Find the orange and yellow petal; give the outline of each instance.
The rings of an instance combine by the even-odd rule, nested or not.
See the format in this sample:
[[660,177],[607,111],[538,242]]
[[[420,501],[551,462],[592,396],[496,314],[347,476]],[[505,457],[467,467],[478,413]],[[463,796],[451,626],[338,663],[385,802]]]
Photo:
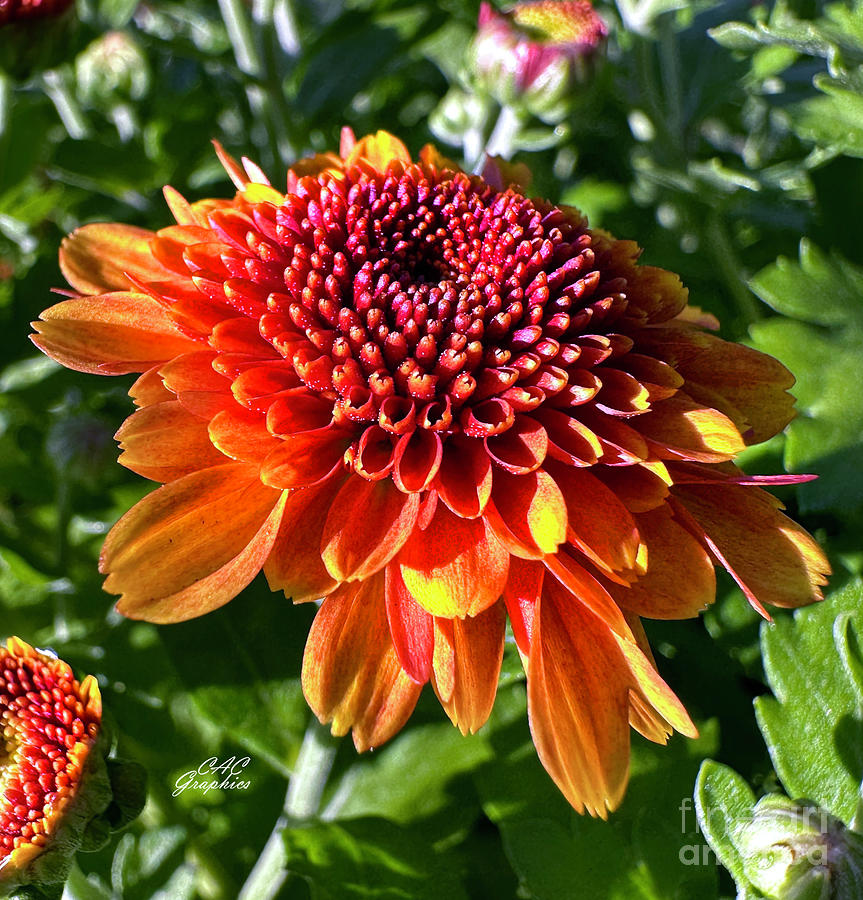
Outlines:
[[162,623],[182,621],[208,612],[228,602],[254,578],[268,557],[277,535],[286,497],[261,484],[254,467],[231,462],[184,476],[154,491],[119,520],[108,535],[100,559],[100,571],[106,575],[104,589],[121,596],[116,608],[126,616]]
[[311,708],[322,722],[331,722],[333,734],[342,735],[353,729],[354,742],[359,750],[365,750],[385,742],[403,726],[416,704],[421,688],[402,668],[389,637],[382,573],[365,581],[343,585],[328,596],[317,613],[308,637],[302,668],[303,691]]
[[165,310],[148,295],[129,292],[114,292],[91,297],[75,298],[61,302],[43,312],[41,320],[32,323],[37,334],[31,338],[40,349],[67,367],[92,374],[115,375],[144,371],[153,365],[196,349],[196,343],[181,333]]

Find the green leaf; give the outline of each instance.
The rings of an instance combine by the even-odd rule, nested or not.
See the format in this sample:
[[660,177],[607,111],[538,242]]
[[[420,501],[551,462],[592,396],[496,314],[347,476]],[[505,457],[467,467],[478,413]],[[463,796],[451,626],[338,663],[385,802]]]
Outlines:
[[804,510],[852,510],[863,502],[863,474],[858,463],[863,425],[863,392],[853,389],[860,375],[860,348],[863,343],[863,270],[834,253],[828,256],[805,239],[800,244],[800,263],[781,258],[757,274],[750,283],[754,292],[774,309],[797,320],[773,318],[753,325],[750,333],[756,347],[782,360],[798,379],[793,391],[798,400],[798,416],[788,428],[784,464],[791,471],[816,471],[820,479],[799,487],[800,506]]
[[151,829],[139,836],[126,834],[121,838],[114,855],[111,874],[111,880],[115,895],[128,900],[154,900],[157,896],[176,900],[190,900],[194,895],[194,886],[190,881],[188,868],[183,864],[186,848],[187,834],[184,828],[176,826],[167,828]]
[[728,22],[707,31],[710,37],[722,46],[732,50],[753,51],[757,49],[766,42],[764,34],[751,26],[741,22]]
[[792,112],[793,129],[803,138],[831,151],[855,157],[863,157],[863,94],[847,86],[838,80],[821,75],[815,78],[814,83],[825,96],[811,98],[798,105]]
[[449,810],[446,815],[458,818],[479,812],[478,800],[471,803],[471,788],[469,782],[466,791],[461,787],[467,774],[493,757],[484,733],[465,737],[447,722],[414,727],[402,734],[372,757],[364,756],[345,774],[333,800],[326,809],[326,817],[350,818],[379,815],[398,823],[407,823],[426,818],[447,808],[455,791],[462,798],[457,811]]
[[766,672],[775,697],[759,697],[755,703],[757,718],[779,777],[790,797],[808,797],[848,824],[855,814],[863,772],[863,691],[860,684],[861,659],[857,636],[863,628],[863,585],[856,583],[829,597],[821,604],[796,612],[793,619],[787,617],[762,627],[762,647]]
[[286,829],[284,833],[288,870],[308,881],[313,900],[357,900],[362,897],[380,900],[468,900],[454,854],[434,849],[421,831],[393,823],[381,818],[364,818],[349,821],[313,823],[307,826]]
[[693,742],[676,735],[666,747],[654,745],[633,734],[630,784],[622,806],[604,822],[576,814],[560,794],[538,760],[527,728],[522,685],[515,685],[500,695],[493,715],[490,739],[496,751],[496,761],[478,771],[476,778],[485,811],[502,833],[508,858],[521,881],[522,890],[538,900],[569,900],[578,884],[578,896],[602,898],[606,900],[665,900],[670,897],[698,897],[706,900],[717,897],[716,867],[700,864],[703,844],[698,833],[690,794],[700,758],[716,750],[718,733],[714,722],[703,726],[701,737]]
[[561,196],[561,203],[575,206],[586,216],[592,227],[601,227],[609,214],[621,210],[625,205],[628,199],[626,190],[616,182],[606,181],[600,181],[594,178],[585,178],[575,185],[566,189]]
[[205,617],[177,625],[163,627],[159,633],[174,662],[198,713],[221,730],[224,735],[242,746],[285,776],[289,775],[301,740],[308,714],[299,679],[302,642],[307,633],[311,609],[291,606],[288,602],[273,596],[260,579],[230,603]]
[[737,827],[751,820],[756,798],[746,781],[731,768],[712,760],[705,760],[699,771],[695,789],[695,802],[699,825],[714,852],[738,883],[745,882],[744,860],[734,840]]
[[783,315],[822,325],[843,325],[851,322],[863,326],[863,269],[853,265],[837,254],[827,255],[805,237],[800,243],[798,263],[782,257],[755,275],[750,282],[753,291],[766,303]]

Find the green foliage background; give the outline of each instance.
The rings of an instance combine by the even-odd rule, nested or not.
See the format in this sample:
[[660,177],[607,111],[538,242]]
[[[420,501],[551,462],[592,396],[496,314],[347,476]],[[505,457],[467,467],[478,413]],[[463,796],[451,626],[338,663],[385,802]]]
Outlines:
[[[828,645],[793,632],[789,614],[759,642],[758,618],[730,582],[721,582],[718,604],[698,621],[647,624],[663,672],[700,725],[701,738],[658,748],[633,735],[632,783],[622,809],[607,824],[577,817],[562,799],[536,760],[526,724],[524,683],[516,655],[509,653],[492,721],[477,736],[461,738],[427,690],[403,734],[374,754],[358,757],[348,741],[340,746],[318,815],[280,820],[283,799],[309,719],[297,677],[312,611],[270,593],[261,578],[230,605],[198,621],[160,628],[120,618],[101,589],[95,561],[106,530],[151,486],[118,466],[112,434],[129,411],[128,379],[101,379],[65,370],[37,354],[27,339],[29,326],[62,283],[56,254],[62,236],[86,221],[120,221],[158,229],[170,221],[159,191],[168,182],[193,199],[232,193],[208,139],[256,159],[279,185],[287,161],[337,146],[340,127],[397,132],[414,151],[430,139],[459,137],[439,105],[448,92],[465,90],[464,61],[478,3],[380,0],[148,0],[80,0],[74,16],[36,32],[0,30],[0,275],[0,631],[54,649],[80,672],[97,674],[122,753],[149,769],[148,803],[140,820],[97,853],[81,854],[66,893],[72,898],[341,898],[483,897],[709,899],[734,895],[732,878],[707,854],[691,865],[691,849],[705,847],[690,802],[699,764],[708,756],[736,769],[758,794],[781,786],[790,794],[822,785],[847,823],[860,779],[861,696],[838,677],[843,661]],[[798,0],[765,6],[704,0],[620,0],[597,5],[610,27],[607,59],[564,122],[530,123],[516,156],[535,171],[534,191],[584,208],[592,222],[645,246],[645,261],[680,272],[695,304],[720,317],[723,334],[777,355],[796,375],[799,416],[783,435],[745,455],[750,472],[813,471],[820,480],[780,491],[791,512],[826,545],[835,569],[834,594],[860,575],[863,504],[863,3]],[[175,791],[176,779],[209,758],[249,757],[247,790]],[[128,70],[99,73],[88,46],[109,29],[134,42]],[[797,628],[830,630],[834,615],[859,610],[861,595],[852,585]],[[843,689],[843,724],[823,717],[807,698],[807,671],[828,691]],[[280,855],[265,893],[241,892],[274,831]],[[821,754],[822,782],[807,777],[817,754]],[[762,695],[793,683],[778,702]]]

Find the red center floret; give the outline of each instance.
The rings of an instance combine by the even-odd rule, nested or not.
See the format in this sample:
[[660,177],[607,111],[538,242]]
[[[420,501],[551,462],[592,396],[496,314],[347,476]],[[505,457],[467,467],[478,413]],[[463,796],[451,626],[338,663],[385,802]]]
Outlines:
[[[614,351],[625,352],[632,343],[584,334],[588,322],[622,314],[626,307],[623,278],[602,279],[585,221],[576,213],[526,198],[514,190],[498,191],[479,178],[420,166],[396,167],[384,174],[356,165],[339,178],[329,174],[302,178],[283,204],[257,203],[250,218],[234,211],[218,211],[209,220],[218,234],[244,256],[221,256],[230,277],[217,288],[237,310],[259,318],[261,334],[293,365],[291,373],[322,402],[320,428],[331,418],[349,428],[366,427],[347,459],[364,478],[383,477],[395,439],[423,429],[445,439],[458,431],[475,438],[489,438],[511,429],[518,413],[532,411],[554,394],[567,406],[584,390],[584,369]],[[195,280],[200,289],[207,291],[206,273],[198,271]]]

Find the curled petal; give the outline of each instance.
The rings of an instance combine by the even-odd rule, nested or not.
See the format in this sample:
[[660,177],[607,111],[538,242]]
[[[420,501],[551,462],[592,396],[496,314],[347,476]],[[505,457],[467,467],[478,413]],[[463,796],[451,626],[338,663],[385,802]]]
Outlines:
[[400,666],[389,636],[384,597],[383,573],[365,581],[341,586],[324,601],[315,618],[307,641],[302,670],[302,686],[308,703],[322,722],[331,721],[333,734],[342,735],[352,728],[355,746],[361,751],[381,745],[400,729],[412,712],[421,689]]
[[[354,475],[346,480],[333,502],[324,527],[321,540],[321,556],[328,571],[339,581],[363,580],[384,567],[403,546],[414,529],[420,504],[420,494],[403,494],[388,480],[370,481]],[[375,528],[369,528],[369,522],[374,522]]]
[[438,473],[443,455],[443,445],[439,434],[418,427],[412,434],[405,434],[399,439],[394,452],[394,462],[393,479],[400,490],[407,492],[418,492],[426,489]]
[[779,607],[792,608],[823,599],[821,588],[831,568],[823,552],[807,532],[780,512],[781,504],[773,496],[758,488],[734,485],[687,485],[674,488],[673,494],[696,521],[702,536],[756,608],[765,603]]
[[507,577],[509,554],[495,537],[482,519],[462,519],[451,513],[447,507],[439,504],[431,522],[424,532],[415,531],[399,554],[398,560],[405,585],[410,593],[425,610],[433,615],[450,618],[476,615],[496,602],[502,593]]
[[31,324],[37,333],[30,338],[42,351],[67,367],[92,374],[115,375],[144,371],[154,364],[197,349],[198,345],[180,332],[164,308],[144,294],[119,292],[71,299],[57,304],[44,311],[41,320]]
[[497,436],[486,438],[485,445],[490,456],[502,469],[513,474],[522,474],[535,471],[542,463],[545,458],[548,447],[548,437],[542,425],[528,415],[517,415],[514,420],[512,427]]
[[193,473],[155,490],[123,516],[107,536],[100,559],[99,570],[106,575],[105,590],[122,595],[116,607],[125,615],[158,623],[179,622],[208,612],[229,601],[252,580],[267,559],[278,531],[285,500],[282,494],[260,484],[255,467],[232,463]]
[[343,456],[349,440],[344,432],[331,426],[315,430],[282,436],[280,444],[271,451],[262,464],[261,479],[265,484],[279,488],[290,488],[305,487],[322,481],[341,466]]
[[316,486],[289,491],[279,530],[269,556],[264,566],[264,573],[272,590],[281,590],[296,603],[320,599],[336,587],[337,582],[327,570],[321,558],[321,540],[325,523],[335,498],[344,481],[343,477],[333,477]]
[[479,440],[455,434],[446,442],[436,486],[442,500],[455,514],[463,518],[476,518],[482,514],[492,491],[492,473],[491,462],[483,445]]
[[506,615],[503,603],[496,603],[476,616],[462,619],[434,618],[433,686],[448,716],[463,734],[474,733],[486,722],[494,702],[503,654]]

